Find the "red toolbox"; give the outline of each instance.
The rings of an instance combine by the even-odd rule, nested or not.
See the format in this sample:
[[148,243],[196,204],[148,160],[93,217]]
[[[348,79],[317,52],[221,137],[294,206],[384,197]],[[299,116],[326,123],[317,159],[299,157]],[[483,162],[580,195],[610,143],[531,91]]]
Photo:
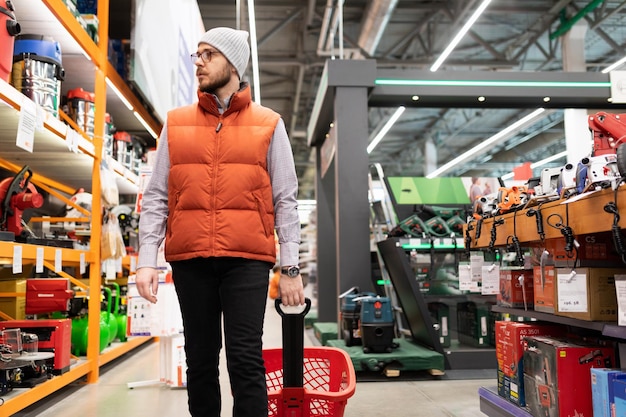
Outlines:
[[266,370],[266,383],[268,391],[268,417],[286,417],[293,416],[306,417],[320,415],[342,417],[347,401],[354,393],[356,385],[355,372],[349,355],[341,349],[330,347],[303,347],[304,317],[311,307],[311,301],[307,298],[305,310],[297,314],[286,314],[281,307],[281,299],[275,299],[276,310],[282,316],[283,330],[283,349],[267,349],[263,351]]
[[63,278],[32,278],[26,280],[26,314],[41,314],[55,312],[64,312],[69,310],[69,303],[74,294],[70,287],[70,283],[69,279]]

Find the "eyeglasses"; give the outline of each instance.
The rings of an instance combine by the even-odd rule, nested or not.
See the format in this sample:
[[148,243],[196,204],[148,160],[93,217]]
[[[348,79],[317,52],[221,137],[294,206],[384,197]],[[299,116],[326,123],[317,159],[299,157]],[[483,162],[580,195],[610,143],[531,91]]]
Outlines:
[[208,63],[212,60],[212,56],[215,54],[222,54],[218,51],[206,50],[200,53],[197,52],[190,55],[193,64],[194,62],[194,65],[198,58],[201,58],[204,63]]

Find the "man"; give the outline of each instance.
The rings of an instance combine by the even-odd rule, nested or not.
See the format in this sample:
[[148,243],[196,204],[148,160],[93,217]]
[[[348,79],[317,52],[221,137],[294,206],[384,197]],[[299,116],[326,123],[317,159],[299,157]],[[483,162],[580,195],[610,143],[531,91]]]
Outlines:
[[267,417],[267,395],[262,349],[262,337],[269,271],[276,261],[274,228],[278,236],[282,274],[279,285],[283,304],[294,306],[304,304],[303,282],[298,269],[300,230],[296,198],[298,185],[292,153],[284,123],[277,113],[252,102],[249,84],[240,82],[249,60],[248,32],[226,28],[213,28],[200,38],[197,50],[192,56],[199,85],[198,102],[169,112],[159,142],[152,177],[144,193],[139,229],[140,246],[136,284],[141,296],[154,303],[158,287],[156,263],[158,247],[165,237],[165,257],[172,267],[173,279],[180,303],[184,327],[189,411],[193,417],[220,416],[221,400],[218,375],[223,317],[227,364],[234,401],[233,417]]

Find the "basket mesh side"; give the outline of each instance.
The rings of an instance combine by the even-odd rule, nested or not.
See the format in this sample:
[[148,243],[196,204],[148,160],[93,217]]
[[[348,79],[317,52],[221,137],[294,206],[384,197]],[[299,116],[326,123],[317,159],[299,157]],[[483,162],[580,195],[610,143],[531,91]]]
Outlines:
[[[302,416],[321,416],[338,417],[342,416],[347,400],[328,400],[316,397],[316,393],[340,392],[345,390],[349,383],[347,370],[344,368],[349,365],[337,361],[337,357],[328,352],[320,352],[317,356],[314,351],[305,350],[305,356],[303,362],[303,387],[311,394],[304,400]],[[282,361],[279,351],[266,353],[265,359],[266,365],[266,384],[269,391],[274,391],[268,400],[268,417],[280,417],[283,400],[281,396],[283,376]],[[329,357],[319,357],[325,355]]]

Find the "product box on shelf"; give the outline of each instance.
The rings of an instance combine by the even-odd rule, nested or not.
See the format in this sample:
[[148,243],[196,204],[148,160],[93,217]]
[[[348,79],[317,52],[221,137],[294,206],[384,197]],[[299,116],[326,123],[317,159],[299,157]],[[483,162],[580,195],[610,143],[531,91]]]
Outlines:
[[502,397],[520,406],[526,406],[524,391],[524,369],[523,358],[525,342],[525,337],[536,336],[561,336],[565,330],[560,326],[538,323],[506,321],[496,321],[496,357],[498,366],[497,373],[497,380],[498,394]]
[[612,411],[612,417],[622,416],[626,416],[626,379],[616,379],[612,381],[614,400]]
[[458,339],[460,343],[475,347],[486,347],[491,346],[490,343],[494,338],[490,336],[490,332],[494,330],[494,326],[489,324],[489,320],[493,317],[490,313],[492,303],[486,302],[482,303],[478,303],[471,301],[457,302],[457,321]]
[[579,267],[618,267],[622,265],[621,257],[615,251],[611,233],[609,232],[603,232],[601,233],[581,235],[576,236],[576,240],[578,247],[576,252],[573,251],[569,253],[565,251],[565,242],[563,238],[555,239],[546,239],[544,243],[546,249],[550,254],[554,261],[555,267],[571,267],[575,265]]
[[555,309],[555,295],[556,291],[555,282],[555,267],[552,265],[546,265],[542,267],[537,265],[533,267],[533,280],[534,310],[549,313],[554,313]]
[[23,320],[25,317],[26,299],[25,295],[26,291],[26,279],[10,279],[8,280],[0,280],[0,293],[12,293],[25,294],[15,296],[13,295],[5,297],[0,295],[0,311],[17,320]]
[[590,321],[615,321],[617,317],[617,301],[614,274],[622,274],[624,270],[620,268],[577,268],[573,270],[569,268],[556,268],[557,301],[555,315]]
[[613,347],[595,344],[577,344],[569,341],[548,337],[537,336],[527,338],[523,359],[524,363],[524,382],[526,406],[534,416],[554,417],[593,416],[590,370],[592,368],[611,368],[615,363]]
[[497,304],[501,306],[516,308],[523,308],[532,309],[534,301],[533,290],[533,271],[528,269],[512,269],[500,268],[500,280],[499,291],[497,295]]
[[614,391],[614,381],[620,379],[626,379],[626,372],[618,369],[608,368],[591,368],[591,382],[592,390],[593,412],[593,417],[610,417],[615,416]]

